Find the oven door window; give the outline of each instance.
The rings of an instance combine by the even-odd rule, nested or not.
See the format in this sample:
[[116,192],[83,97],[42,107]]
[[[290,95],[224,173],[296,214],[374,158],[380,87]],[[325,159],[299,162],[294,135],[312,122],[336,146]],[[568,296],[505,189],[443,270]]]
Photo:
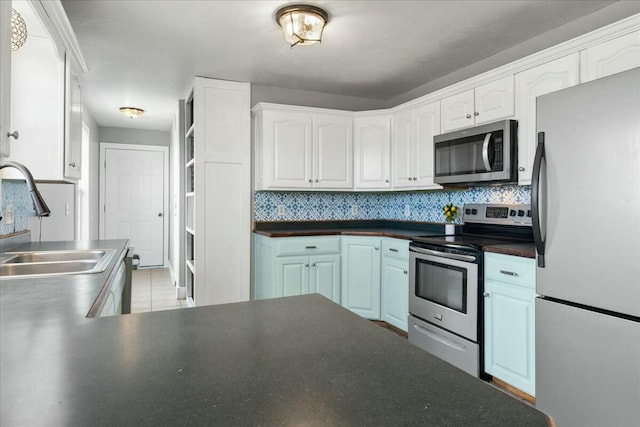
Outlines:
[[416,259],[416,274],[415,295],[420,298],[465,314],[467,313],[467,269],[420,259]]

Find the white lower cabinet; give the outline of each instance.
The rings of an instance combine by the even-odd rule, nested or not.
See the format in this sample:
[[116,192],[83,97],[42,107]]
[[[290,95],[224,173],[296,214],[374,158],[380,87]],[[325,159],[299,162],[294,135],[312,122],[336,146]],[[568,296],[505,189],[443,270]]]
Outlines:
[[409,241],[397,239],[384,239],[382,246],[381,289],[381,320],[382,320],[404,331],[408,331],[408,306],[409,292],[408,269],[409,269],[408,250]]
[[484,308],[484,370],[489,374],[523,391],[531,396],[535,395],[535,260],[499,254],[487,253],[485,257]]

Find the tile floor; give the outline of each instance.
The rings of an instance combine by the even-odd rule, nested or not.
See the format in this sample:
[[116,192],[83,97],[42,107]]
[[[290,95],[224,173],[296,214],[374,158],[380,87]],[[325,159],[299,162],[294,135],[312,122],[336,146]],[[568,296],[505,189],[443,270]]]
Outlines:
[[136,313],[177,309],[188,307],[186,300],[176,300],[176,291],[171,279],[169,269],[158,268],[156,269],[140,269],[132,271],[132,283],[131,312]]

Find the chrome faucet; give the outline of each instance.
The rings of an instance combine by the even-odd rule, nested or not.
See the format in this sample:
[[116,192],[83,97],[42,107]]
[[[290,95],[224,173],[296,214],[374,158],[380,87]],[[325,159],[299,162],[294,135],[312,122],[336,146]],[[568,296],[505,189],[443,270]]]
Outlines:
[[37,217],[49,216],[51,212],[38,190],[31,173],[23,164],[13,161],[4,161],[4,163],[0,165],[0,169],[7,167],[12,167],[19,170],[25,177],[33,203],[34,209]]

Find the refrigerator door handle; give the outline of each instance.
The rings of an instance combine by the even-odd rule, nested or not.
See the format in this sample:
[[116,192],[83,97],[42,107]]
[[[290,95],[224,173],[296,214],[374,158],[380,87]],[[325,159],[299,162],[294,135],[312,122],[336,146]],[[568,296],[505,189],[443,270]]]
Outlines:
[[543,268],[545,267],[545,262],[544,258],[545,252],[545,242],[542,235],[541,228],[541,216],[539,199],[540,193],[540,178],[542,163],[545,158],[545,132],[538,132],[538,143],[535,154],[533,167],[531,191],[532,223],[532,229],[537,255],[538,267]]

